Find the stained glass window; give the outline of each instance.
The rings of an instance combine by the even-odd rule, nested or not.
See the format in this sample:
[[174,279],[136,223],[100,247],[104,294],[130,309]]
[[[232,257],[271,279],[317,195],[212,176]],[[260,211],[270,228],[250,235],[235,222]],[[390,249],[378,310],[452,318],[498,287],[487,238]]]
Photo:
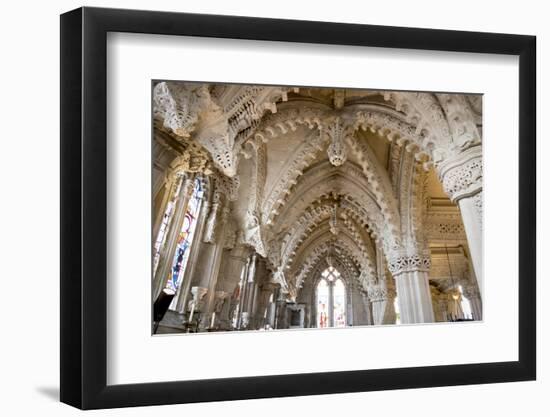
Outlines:
[[346,323],[346,313],[345,309],[346,305],[345,300],[345,287],[342,280],[338,278],[334,283],[333,288],[333,319],[334,327],[345,327]]
[[166,287],[175,292],[179,287],[185,271],[190,252],[190,247],[192,243],[197,223],[204,191],[200,179],[195,179],[193,192],[187,205],[182,227],[178,236],[177,245],[173,260],[171,275]]
[[346,326],[346,289],[340,273],[336,268],[330,266],[321,273],[321,279],[318,284],[316,293],[317,303],[317,328],[334,327],[342,327]]
[[321,279],[317,287],[317,327],[322,328],[329,327],[329,285],[325,279]]

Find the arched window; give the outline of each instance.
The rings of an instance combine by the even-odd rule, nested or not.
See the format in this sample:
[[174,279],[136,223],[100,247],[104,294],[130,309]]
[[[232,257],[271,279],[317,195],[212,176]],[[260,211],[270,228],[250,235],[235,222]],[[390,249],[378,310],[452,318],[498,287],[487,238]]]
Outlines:
[[317,286],[316,290],[317,328],[334,327],[342,327],[346,326],[346,289],[343,281],[340,277],[339,271],[331,266],[321,273],[321,278]]
[[334,327],[345,327],[346,323],[346,302],[345,298],[346,296],[345,287],[342,280],[339,278],[334,282],[333,289],[333,317]]
[[173,260],[171,275],[166,287],[175,292],[181,283],[187,265],[187,261],[189,257],[191,244],[192,244],[202,201],[203,193],[204,193],[201,180],[197,178],[194,183],[194,187],[193,192],[187,204],[183,224],[178,237],[177,245]]
[[329,326],[329,286],[326,279],[321,279],[317,286],[317,327],[324,328]]

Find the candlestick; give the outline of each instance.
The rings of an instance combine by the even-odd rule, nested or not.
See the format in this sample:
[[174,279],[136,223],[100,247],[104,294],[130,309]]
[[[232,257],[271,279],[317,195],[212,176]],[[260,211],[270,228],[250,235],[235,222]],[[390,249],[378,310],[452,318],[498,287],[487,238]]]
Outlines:
[[215,320],[216,312],[213,312],[212,314],[211,325],[210,323],[210,328],[214,328]]

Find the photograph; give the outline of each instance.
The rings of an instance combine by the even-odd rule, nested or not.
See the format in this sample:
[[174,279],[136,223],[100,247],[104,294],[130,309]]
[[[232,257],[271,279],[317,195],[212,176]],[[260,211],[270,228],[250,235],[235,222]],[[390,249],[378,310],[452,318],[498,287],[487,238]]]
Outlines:
[[177,80],[153,80],[151,84],[151,225],[137,225],[151,230],[151,301],[144,300],[144,308],[150,308],[152,335],[216,332],[302,330],[353,327],[478,322],[483,320],[483,154],[482,149],[483,95],[464,92],[440,92],[303,86],[253,85]]

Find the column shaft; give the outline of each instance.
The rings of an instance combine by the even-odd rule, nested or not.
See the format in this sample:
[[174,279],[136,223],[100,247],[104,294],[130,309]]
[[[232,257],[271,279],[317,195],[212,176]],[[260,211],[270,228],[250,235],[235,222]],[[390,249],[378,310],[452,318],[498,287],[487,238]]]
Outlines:
[[428,273],[424,271],[414,271],[410,272],[404,272],[395,277],[398,300],[401,319],[401,323],[405,324],[420,323],[427,323],[434,322],[434,316],[428,277]]

